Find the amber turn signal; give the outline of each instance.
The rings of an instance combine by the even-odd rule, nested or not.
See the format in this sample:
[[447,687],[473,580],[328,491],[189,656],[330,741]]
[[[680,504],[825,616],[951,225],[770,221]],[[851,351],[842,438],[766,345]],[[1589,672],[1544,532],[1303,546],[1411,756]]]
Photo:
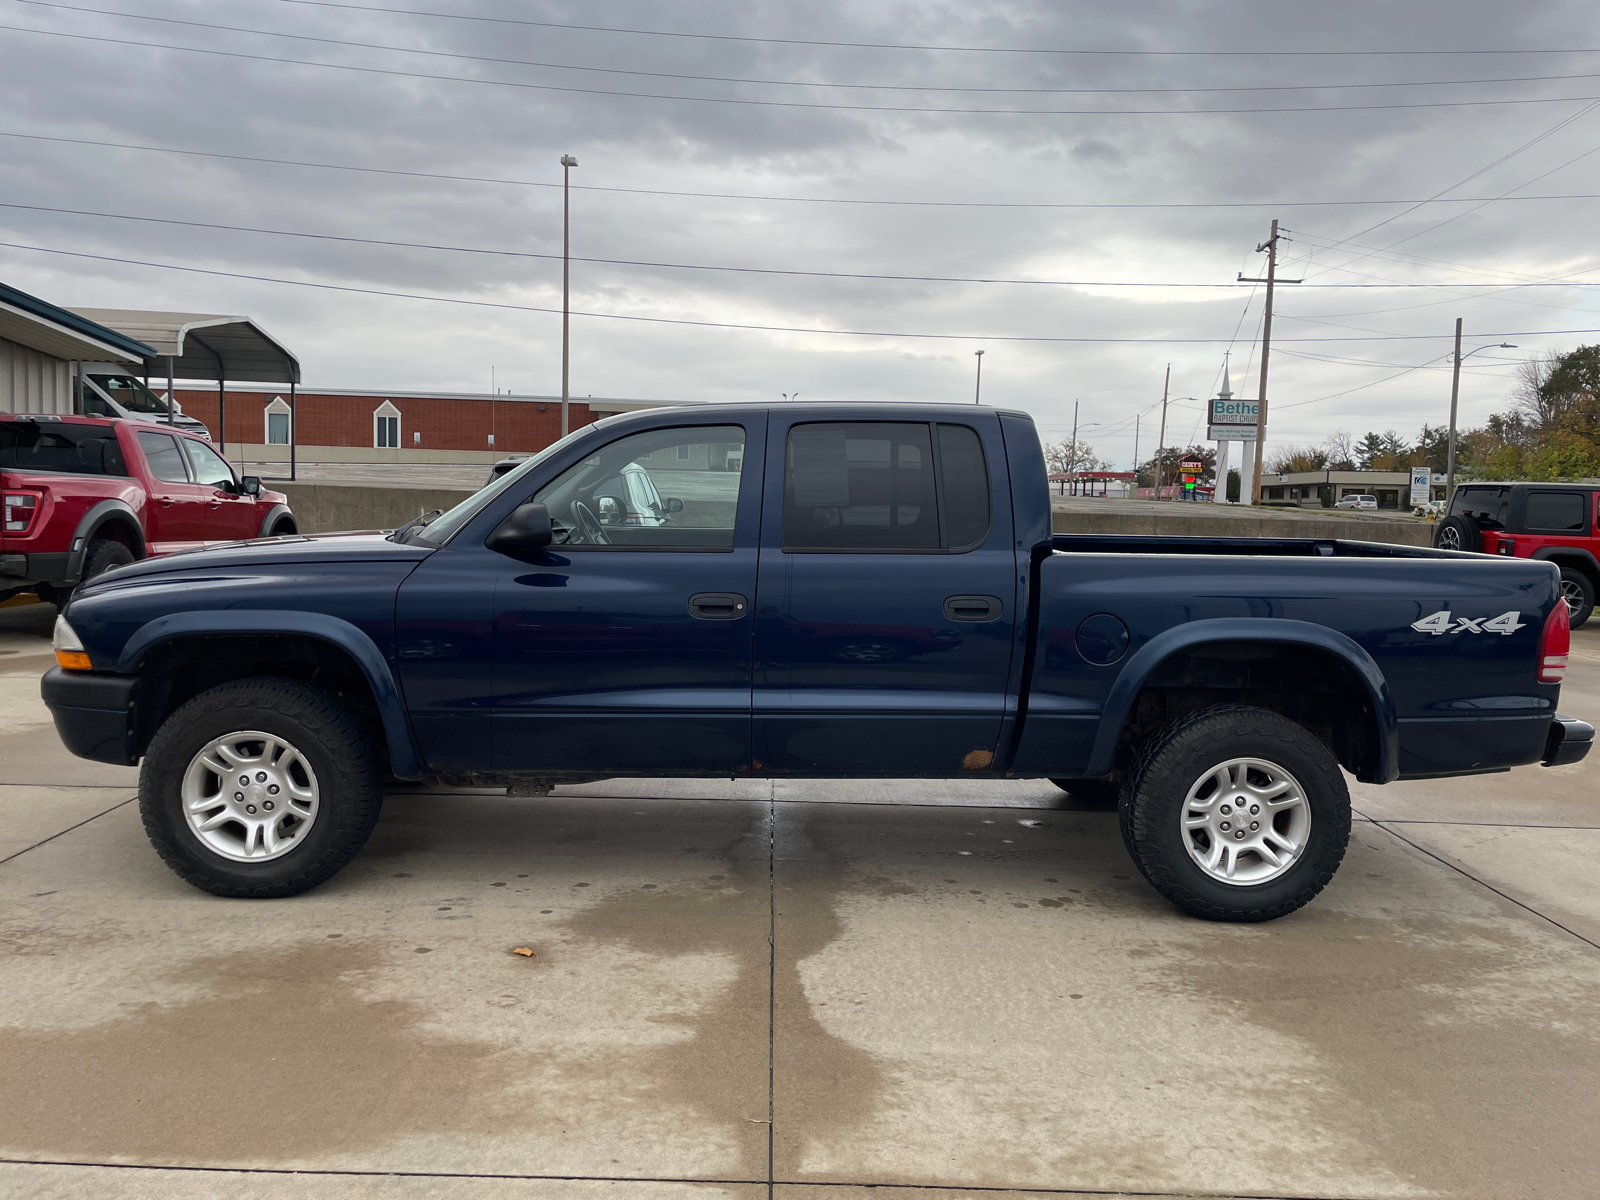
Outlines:
[[55,656],[58,664],[62,669],[87,671],[93,669],[87,653],[79,651],[55,650]]

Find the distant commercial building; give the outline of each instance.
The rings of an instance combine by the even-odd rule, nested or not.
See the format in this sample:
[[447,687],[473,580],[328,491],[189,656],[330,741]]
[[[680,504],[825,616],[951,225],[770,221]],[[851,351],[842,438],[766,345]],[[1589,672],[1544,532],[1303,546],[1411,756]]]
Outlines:
[[[1262,474],[1262,499],[1264,503],[1287,503],[1305,507],[1321,507],[1324,489],[1329,494],[1331,504],[1350,495],[1373,495],[1380,509],[1398,510],[1423,501],[1426,497],[1411,497],[1411,474],[1409,470],[1392,471],[1354,470],[1350,471],[1324,470],[1311,472],[1271,475]],[[1442,499],[1444,495],[1443,476],[1435,476],[1431,491],[1433,499]]]

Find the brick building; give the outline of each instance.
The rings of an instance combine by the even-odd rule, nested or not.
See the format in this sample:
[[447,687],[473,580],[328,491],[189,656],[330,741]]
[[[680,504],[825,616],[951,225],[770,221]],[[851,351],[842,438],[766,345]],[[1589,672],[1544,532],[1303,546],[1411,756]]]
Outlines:
[[[302,389],[294,397],[299,448],[353,448],[423,452],[529,453],[542,448],[561,436],[560,397],[469,393]],[[204,422],[216,442],[241,447],[287,447],[290,439],[289,394],[287,388],[228,384],[226,391],[226,440],[219,426],[219,392],[215,386],[187,386],[180,381],[175,390],[183,413]],[[569,403],[569,423],[575,429],[611,414],[663,406],[663,402],[586,397]]]

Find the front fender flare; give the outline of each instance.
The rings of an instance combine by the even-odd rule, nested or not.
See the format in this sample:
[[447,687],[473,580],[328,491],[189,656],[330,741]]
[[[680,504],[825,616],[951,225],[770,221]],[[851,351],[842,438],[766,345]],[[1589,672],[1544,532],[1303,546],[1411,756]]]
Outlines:
[[[259,523],[257,537],[265,537],[270,536],[269,531],[280,517],[287,516],[294,520],[294,515],[287,504],[280,503],[272,506]],[[298,531],[298,521],[296,527]]]
[[392,773],[400,779],[420,779],[423,774],[401,695],[391,668],[371,637],[350,622],[322,613],[293,611],[229,610],[198,610],[155,618],[136,631],[125,645],[115,669],[120,674],[136,674],[143,659],[156,646],[184,636],[228,634],[255,635],[279,633],[311,636],[336,645],[351,656],[371,687],[383,725]]
[[1399,726],[1392,696],[1382,672],[1367,651],[1347,635],[1314,623],[1283,619],[1223,618],[1190,622],[1168,630],[1149,641],[1130,657],[1112,688],[1102,712],[1086,776],[1100,776],[1110,773],[1121,733],[1143,684],[1160,664],[1174,654],[1205,643],[1242,641],[1299,645],[1331,652],[1349,666],[1363,683],[1377,721],[1377,777],[1365,782],[1389,782],[1399,777]]
[[132,508],[122,499],[106,499],[95,504],[82,517],[75,528],[69,550],[66,575],[66,583],[75,583],[80,579],[88,546],[95,532],[113,515],[124,518],[132,528],[134,541],[133,551],[136,559],[143,559],[147,552],[143,524]]

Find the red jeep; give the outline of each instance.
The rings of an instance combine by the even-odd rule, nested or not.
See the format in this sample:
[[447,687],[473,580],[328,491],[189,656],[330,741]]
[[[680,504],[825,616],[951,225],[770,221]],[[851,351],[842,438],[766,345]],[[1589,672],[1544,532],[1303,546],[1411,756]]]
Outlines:
[[1557,563],[1573,629],[1583,624],[1593,612],[1600,583],[1600,538],[1596,523],[1600,485],[1547,483],[1471,483],[1458,486],[1446,515],[1436,527],[1433,543],[1436,548],[1472,551],[1549,561]]
[[0,525],[0,600],[22,592],[35,592],[46,602],[63,603],[76,584],[124,563],[217,543],[298,532],[284,494],[262,490],[259,477],[239,477],[205,439],[162,425],[118,419],[0,413],[0,489],[3,493],[3,521]]

